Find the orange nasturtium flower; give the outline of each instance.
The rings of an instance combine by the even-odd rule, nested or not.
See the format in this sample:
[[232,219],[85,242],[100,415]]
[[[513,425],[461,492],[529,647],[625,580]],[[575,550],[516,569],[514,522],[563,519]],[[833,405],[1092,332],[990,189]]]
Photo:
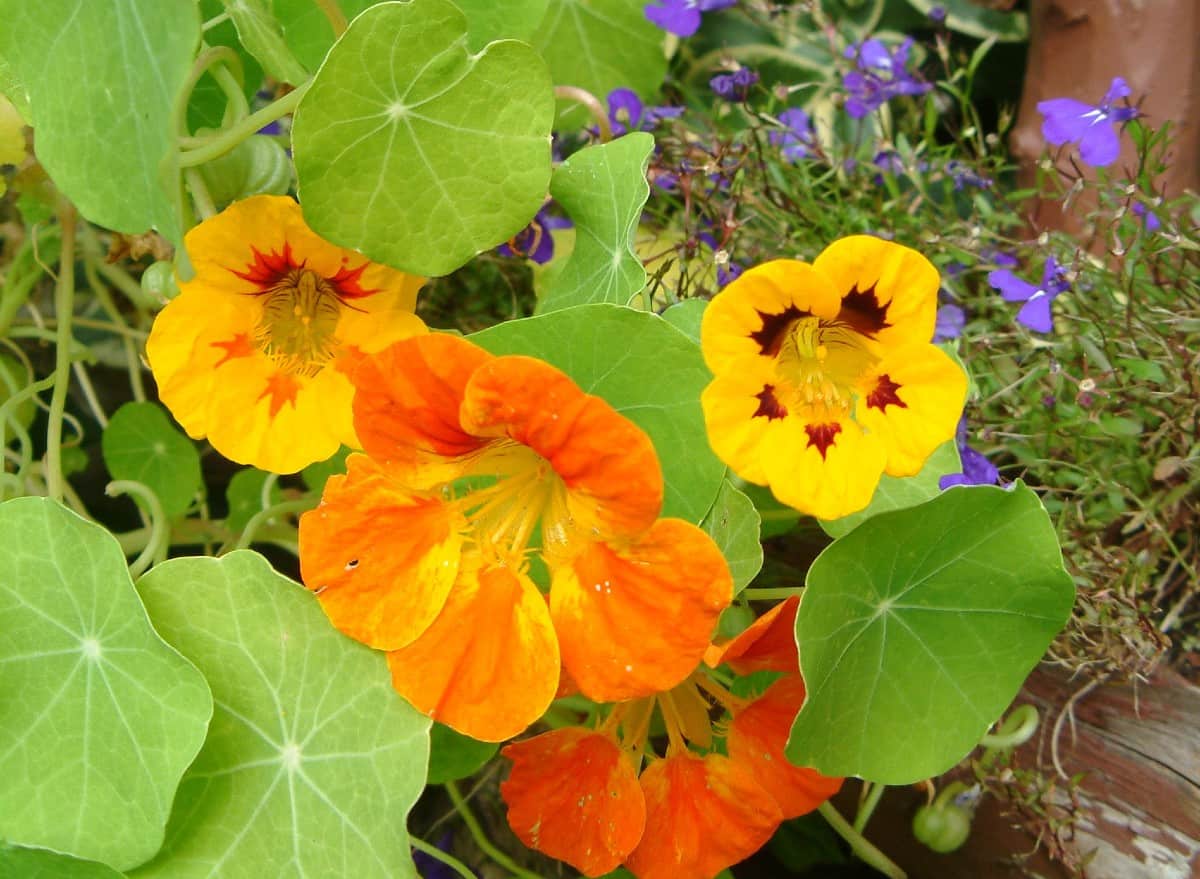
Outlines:
[[[781,821],[810,812],[838,791],[843,781],[790,763],[783,753],[792,723],[806,696],[793,639],[783,636],[794,627],[796,602],[779,605],[731,643],[711,647],[704,660],[713,666],[725,662],[738,671],[769,670],[784,672],[761,696],[751,700],[738,698],[702,669],[668,692],[614,706],[596,730],[569,726],[506,746],[501,753],[513,762],[511,774],[501,786],[511,828],[527,846],[569,863],[587,876],[599,876],[623,864],[641,879],[707,879],[752,854],[769,839]],[[655,707],[660,711],[669,741],[664,758],[654,756],[648,736]],[[713,749],[714,730],[709,718],[713,705],[726,709],[733,718],[717,727],[724,731],[726,756]]]
[[811,264],[792,260],[775,260],[749,270],[715,297],[704,313],[701,335],[703,355],[715,378],[701,396],[709,438],[715,453],[746,481],[768,486],[780,501],[821,519],[836,519],[866,507],[882,475],[914,476],[934,449],[954,436],[968,386],[962,368],[933,343],[939,275],[930,262],[909,248],[869,236],[852,236],[832,243]]
[[[544,713],[566,674],[584,695],[600,701],[622,701],[666,689],[684,680],[703,656],[720,613],[732,598],[732,579],[721,551],[704,531],[680,519],[660,519],[664,485],[659,463],[649,436],[600,398],[586,394],[558,369],[528,356],[494,356],[458,337],[436,334],[407,339],[363,360],[355,372],[354,424],[366,454],[349,457],[347,475],[329,479],[320,506],[300,519],[300,571],[334,625],[349,636],[388,653],[394,687],[419,710],[473,738],[498,742],[519,733]],[[539,560],[549,573],[549,596],[544,596],[529,575]]]
[[205,438],[228,459],[284,474],[331,456],[342,444],[357,446],[351,418],[352,386],[347,374],[361,354],[377,351],[399,339],[427,332],[423,322],[413,314],[417,292],[424,280],[368,261],[361,254],[327,243],[308,228],[294,199],[262,194],[236,203],[189,231],[184,241],[196,274],[156,317],[147,345],[147,355],[163,402],[192,438]]

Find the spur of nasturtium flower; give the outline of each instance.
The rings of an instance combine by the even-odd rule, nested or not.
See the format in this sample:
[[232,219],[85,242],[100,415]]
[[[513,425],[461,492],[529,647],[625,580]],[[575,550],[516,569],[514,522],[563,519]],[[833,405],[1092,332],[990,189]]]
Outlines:
[[[514,736],[540,717],[556,694],[563,669],[584,695],[605,701],[630,699],[673,686],[689,674],[703,655],[721,612],[732,598],[732,578],[719,548],[705,532],[684,520],[659,518],[665,485],[650,437],[601,398],[584,393],[568,376],[543,361],[524,356],[494,356],[462,338],[432,333],[399,342],[364,360],[355,371],[354,422],[366,454],[349,457],[347,475],[330,478],[319,507],[300,518],[301,575],[337,629],[373,647],[388,651],[394,687],[415,707],[466,735],[495,742]],[[532,580],[535,562],[549,573],[548,596]]]
[[768,486],[780,501],[821,519],[836,519],[867,507],[883,472],[896,477],[915,475],[935,448],[952,438],[966,398],[967,376],[949,355],[933,344],[940,276],[926,258],[910,248],[869,236],[852,236],[832,243],[811,263],[780,259],[750,269],[716,296],[705,311],[701,331],[702,353],[715,378],[701,396],[708,436],[715,453],[746,481]]
[[424,280],[371,262],[358,253],[329,244],[307,228],[298,205],[292,198],[263,195],[237,202],[189,231],[184,241],[196,276],[179,284],[181,292],[156,317],[147,345],[147,356],[163,402],[192,438],[206,438],[226,458],[272,472],[288,473],[331,456],[342,444],[357,446],[350,409],[354,390],[347,373],[364,354],[375,352],[400,339],[427,332],[423,322],[413,314],[417,292]]

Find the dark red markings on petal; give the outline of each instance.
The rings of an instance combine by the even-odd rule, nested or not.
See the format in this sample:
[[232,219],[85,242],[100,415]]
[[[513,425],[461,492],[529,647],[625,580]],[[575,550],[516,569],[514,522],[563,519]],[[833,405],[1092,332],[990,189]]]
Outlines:
[[354,269],[350,269],[344,266],[332,277],[327,280],[334,285],[342,299],[353,299],[367,297],[379,291],[375,289],[367,289],[362,287],[359,281],[363,273],[371,263],[366,262]]
[[874,284],[861,292],[856,285],[843,299],[837,320],[862,335],[873,338],[882,330],[892,326],[887,320],[888,305],[879,303]]
[[878,377],[876,387],[868,395],[866,399],[868,407],[875,407],[884,412],[889,404],[902,408],[907,408],[907,404],[896,395],[901,386],[893,381],[888,374],[883,374]]
[[778,420],[787,416],[788,410],[778,399],[775,395],[773,385],[767,384],[760,393],[754,396],[759,400],[759,404],[752,417],[764,416],[770,420]]
[[273,251],[268,254],[264,254],[252,245],[251,249],[254,259],[253,263],[247,266],[245,272],[229,269],[234,275],[255,285],[264,291],[276,285],[291,271],[304,265],[295,261],[289,243],[285,242],[281,253]]
[[808,447],[816,447],[824,460],[828,447],[834,444],[837,435],[842,429],[841,424],[837,422],[804,425],[809,439]]
[[811,312],[799,308],[793,305],[781,312],[776,314],[757,311],[763,323],[761,329],[750,334],[750,338],[759,345],[761,354],[772,357],[778,354],[786,335],[789,325],[798,319],[811,316]]

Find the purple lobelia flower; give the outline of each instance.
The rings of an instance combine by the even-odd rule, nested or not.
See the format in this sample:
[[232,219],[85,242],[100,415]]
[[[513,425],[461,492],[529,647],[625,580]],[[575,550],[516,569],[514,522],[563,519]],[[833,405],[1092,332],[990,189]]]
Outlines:
[[750,68],[740,67],[732,73],[715,75],[710,81],[710,87],[716,95],[727,101],[740,103],[745,101],[748,97],[750,88],[759,81],[759,75]]
[[658,0],[643,7],[645,16],[658,27],[681,37],[689,37],[698,30],[703,13],[728,8],[734,6],[738,0]]
[[1131,90],[1122,77],[1115,77],[1099,106],[1094,106],[1069,98],[1061,98],[1038,102],[1037,109],[1043,115],[1042,134],[1050,144],[1058,146],[1078,141],[1081,160],[1094,167],[1104,167],[1116,160],[1120,149],[1119,136],[1114,126],[1136,117],[1139,113],[1135,107],[1113,107],[1114,102],[1131,94]]
[[685,111],[683,107],[657,106],[645,107],[635,92],[627,88],[616,88],[607,95],[608,116],[613,136],[619,136],[631,131],[649,131],[654,129],[661,120],[678,117]]
[[956,440],[963,468],[962,472],[942,476],[939,481],[939,487],[943,490],[959,485],[991,485],[997,483],[999,476],[998,469],[982,454],[968,445],[969,433],[966,417],[960,419],[956,432]]
[[1147,208],[1146,205],[1140,202],[1135,202],[1131,209],[1133,214],[1141,219],[1145,230],[1149,233],[1156,233],[1161,227],[1161,222],[1156,215]]
[[1004,301],[1025,303],[1017,314],[1017,321],[1035,332],[1048,333],[1053,332],[1053,320],[1050,303],[1070,286],[1064,270],[1053,257],[1048,257],[1044,267],[1041,285],[1037,286],[1018,277],[1005,268],[992,271],[988,276],[988,284],[1000,291]]
[[843,86],[847,92],[845,110],[852,118],[862,118],[877,109],[892,98],[904,95],[916,96],[927,92],[933,87],[907,70],[909,52],[913,42],[911,38],[906,38],[891,52],[878,39],[869,39],[860,44],[847,47],[845,57],[854,59],[857,67],[843,76]]
[[795,162],[808,156],[815,145],[815,138],[810,118],[803,109],[793,108],[781,112],[778,117],[780,123],[785,127],[781,130],[772,130],[768,136],[770,144],[781,147],[782,156],[790,162]]
[[548,209],[548,205],[544,205],[526,227],[511,239],[497,248],[497,252],[503,256],[531,259],[540,264],[545,264],[553,258],[554,250],[554,242],[550,230],[572,227],[573,223],[567,218],[551,214]]
[[962,334],[966,321],[966,313],[962,307],[953,303],[944,303],[937,309],[933,342],[938,343],[957,338]]
[[744,271],[744,267],[738,263],[731,261],[724,264],[718,264],[717,269],[717,275],[718,285],[723,288],[724,287],[742,275]]

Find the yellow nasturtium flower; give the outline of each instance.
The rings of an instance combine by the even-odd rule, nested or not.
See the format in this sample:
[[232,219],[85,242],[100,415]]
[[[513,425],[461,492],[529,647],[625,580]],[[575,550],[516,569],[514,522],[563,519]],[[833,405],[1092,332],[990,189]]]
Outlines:
[[851,236],[831,244],[811,264],[792,260],[775,260],[749,270],[715,297],[705,312],[701,335],[704,357],[715,378],[701,397],[710,442],[717,455],[745,480],[769,487],[780,501],[821,519],[836,519],[868,505],[882,475],[915,475],[933,450],[953,436],[964,405],[967,382],[961,367],[933,343],[939,278],[936,268],[914,250],[870,236]]
[[331,456],[343,444],[357,447],[351,407],[354,390],[348,375],[359,359],[404,338],[425,333],[425,325],[413,314],[417,292],[424,280],[371,262],[358,253],[327,243],[306,226],[298,204],[290,198],[261,195],[237,203],[189,231],[184,241],[196,273],[157,317],[147,344],[147,355],[163,402],[192,438],[206,438],[226,458],[272,472],[288,473]]

